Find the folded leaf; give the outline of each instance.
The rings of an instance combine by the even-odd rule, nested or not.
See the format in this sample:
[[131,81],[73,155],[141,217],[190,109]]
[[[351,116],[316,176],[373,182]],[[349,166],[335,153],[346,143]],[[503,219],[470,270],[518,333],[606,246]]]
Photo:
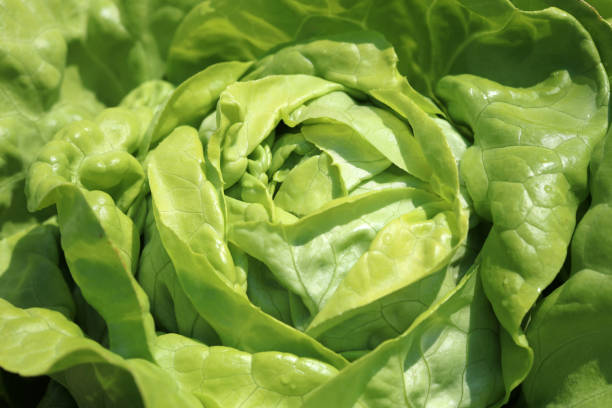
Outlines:
[[115,206],[111,197],[100,191],[89,192],[70,185],[65,185],[59,188],[57,205],[62,247],[72,276],[82,292],[84,297],[98,312],[106,322],[109,332],[111,350],[125,357],[135,357],[151,359],[150,344],[155,336],[153,319],[149,312],[149,301],[146,295],[133,276],[134,267],[137,263],[140,243],[132,221]]
[[324,80],[317,77],[304,75],[281,75],[271,76],[258,80],[235,83],[227,87],[220,97],[217,110],[219,127],[218,133],[210,140],[214,149],[209,146],[209,156],[214,165],[221,169],[224,183],[226,187],[232,186],[243,174],[247,166],[247,157],[270,133],[283,117],[307,101],[328,93],[342,89],[341,85]]
[[210,345],[220,343],[218,336],[210,326],[198,313],[180,285],[176,272],[168,255],[162,244],[155,222],[151,203],[148,199],[147,222],[145,229],[143,249],[141,253],[137,279],[148,297],[151,305],[151,312],[159,325],[158,330],[176,333],[196,339]]
[[156,144],[179,125],[195,125],[205,117],[215,106],[221,92],[229,85],[237,80],[252,64],[236,62],[228,62],[214,65],[207,68],[183,82],[170,97],[154,121],[152,133],[150,137],[150,144]]
[[[229,239],[246,252],[268,266],[278,281],[295,293],[299,295],[313,316],[330,300],[353,266],[368,249],[375,237],[401,214],[421,211],[422,214],[438,212],[445,205],[435,196],[427,192],[408,189],[391,189],[334,201],[322,209],[289,225],[267,221],[261,222],[256,221],[232,224]],[[356,275],[353,279],[357,281],[362,279]],[[386,270],[386,267],[381,265],[381,269]]]

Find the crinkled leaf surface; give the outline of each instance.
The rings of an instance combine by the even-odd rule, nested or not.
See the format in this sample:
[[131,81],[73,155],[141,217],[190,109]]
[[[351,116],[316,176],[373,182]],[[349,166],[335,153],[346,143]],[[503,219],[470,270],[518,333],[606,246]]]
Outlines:
[[461,162],[461,170],[476,211],[494,224],[481,253],[483,286],[502,325],[518,348],[505,341],[505,380],[509,390],[525,377],[531,365],[532,353],[522,329],[522,321],[544,288],[551,283],[563,264],[575,224],[578,203],[584,198],[587,186],[587,165],[594,146],[600,141],[607,126],[609,89],[606,76],[599,65],[584,76],[563,71],[553,73],[547,80],[529,88],[513,88],[469,75],[443,78],[438,85],[438,92],[454,118],[469,125],[474,132],[475,144],[466,151]]
[[606,406],[612,402],[612,392],[610,381],[612,362],[609,343],[609,312],[612,299],[612,271],[610,265],[610,234],[602,234],[602,230],[607,228],[612,215],[612,180],[610,173],[612,162],[612,139],[609,131],[602,148],[604,157],[596,169],[592,182],[592,199],[591,206],[576,229],[572,243],[572,276],[544,300],[535,313],[527,331],[528,338],[533,345],[535,358],[534,367],[523,386],[523,393],[529,406]]

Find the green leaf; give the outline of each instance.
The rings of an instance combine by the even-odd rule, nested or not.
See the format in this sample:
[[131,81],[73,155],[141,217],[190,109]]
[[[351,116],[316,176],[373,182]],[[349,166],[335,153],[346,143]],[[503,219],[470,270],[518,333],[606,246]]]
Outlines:
[[528,329],[527,336],[534,349],[535,357],[533,367],[522,388],[528,405],[535,407],[583,406],[588,407],[608,406],[612,401],[612,388],[609,379],[612,374],[612,359],[609,352],[610,324],[609,310],[612,305],[612,280],[611,275],[587,269],[583,269],[575,274],[559,288],[546,298],[534,315]]
[[591,206],[575,230],[572,242],[571,254],[572,272],[578,272],[583,269],[590,269],[612,275],[612,262],[608,248],[612,244],[610,235],[605,232],[611,229],[610,220],[610,214],[612,214],[612,160],[610,159],[612,151],[611,131],[609,130],[601,146],[602,158],[596,167],[592,167],[591,188]]
[[19,307],[25,308],[32,307],[43,307],[63,313],[66,317],[71,318],[75,315],[75,305],[68,286],[61,271],[58,266],[59,260],[59,244],[57,227],[51,224],[46,224],[24,229],[20,232],[0,240],[0,297]]
[[[79,66],[86,87],[95,91],[97,96],[106,104],[115,105],[131,90],[146,81],[161,78],[165,68],[165,55],[167,51],[169,33],[173,32],[188,10],[195,4],[194,0],[177,1],[169,0],[147,0],[136,3],[123,0],[92,0],[70,8],[83,15],[66,24],[74,31],[68,49],[67,58],[68,64]],[[63,3],[56,8],[69,8]]]
[[356,310],[412,284],[445,267],[453,251],[453,235],[448,218],[453,214],[440,212],[432,216],[432,210],[422,206],[406,213],[388,223],[379,231],[367,250],[353,265],[328,301],[309,326],[308,333],[316,337],[327,328],[338,323],[333,321],[344,320],[357,314]]
[[278,283],[268,268],[263,263],[252,257],[248,256],[248,277],[247,295],[250,301],[255,305],[261,308],[264,312],[291,326],[292,322],[290,300],[290,294],[287,289]]
[[[546,81],[528,88],[512,88],[483,78],[467,75],[443,78],[438,85],[438,93],[447,104],[449,112],[454,119],[470,126],[474,133],[475,144],[466,151],[461,163],[462,174],[478,215],[491,221],[493,226],[481,253],[483,286],[502,325],[519,348],[507,354],[506,384],[509,390],[524,378],[531,364],[531,351],[522,330],[522,321],[544,287],[550,284],[562,266],[575,223],[577,206],[586,194],[587,165],[594,145],[601,139],[607,126],[608,82],[600,68],[595,68],[582,76],[562,71],[553,73]],[[509,357],[514,353],[523,354],[524,364],[519,357]]]
[[0,44],[0,53],[4,56],[0,65],[0,109],[1,113],[0,122],[0,236],[11,235],[40,222],[52,215],[49,211],[32,215],[26,211],[23,186],[27,169],[44,143],[49,140],[54,132],[71,120],[87,119],[96,114],[102,107],[93,95],[82,87],[76,68],[65,69],[66,44],[61,23],[55,20],[54,10],[46,3],[38,0],[28,1],[12,0],[5,3],[0,12],[0,19],[3,23]]
[[488,407],[501,399],[504,393],[501,375],[500,350],[497,343],[498,325],[481,287],[477,268],[473,268],[451,293],[436,303],[418,318],[411,327],[399,336],[384,343],[343,370],[335,377],[315,390],[307,397],[304,407],[330,406],[341,407],[435,407],[451,405],[461,407]]
[[9,371],[25,376],[50,375],[70,391],[79,406],[114,406],[165,407],[169,406],[196,407],[201,406],[195,398],[181,390],[178,384],[163,370],[154,364],[144,360],[136,359],[126,360],[107,350],[92,340],[85,338],[79,328],[58,312],[40,308],[20,309],[0,298],[0,366]]
[[308,158],[290,170],[274,197],[274,202],[277,206],[298,216],[302,216],[313,212],[334,200],[347,194],[337,166],[333,165],[332,160],[326,153]]
[[290,41],[293,37],[290,33],[295,31],[300,23],[294,18],[298,15],[304,16],[305,10],[299,10],[290,3],[266,2],[262,4],[244,3],[239,7],[230,2],[217,2],[210,4],[201,3],[191,11],[177,29],[168,55],[168,76],[175,81],[182,81],[204,67],[223,61],[242,61],[251,60],[281,42]]
[[320,210],[291,224],[285,224],[267,221],[254,221],[242,223],[236,223],[231,226],[229,239],[246,252],[267,265],[278,281],[300,297],[312,315],[316,315],[333,296],[343,280],[348,278],[351,268],[368,249],[379,233],[388,225],[401,215],[409,213],[417,208],[424,212],[436,213],[442,204],[438,198],[427,192],[411,189],[397,189],[370,193],[365,195],[336,200]]
[[527,336],[534,349],[534,367],[524,382],[523,391],[525,399],[530,406],[605,406],[612,403],[612,390],[610,383],[612,360],[608,351],[609,312],[612,295],[612,272],[609,253],[611,238],[604,232],[610,230],[610,219],[612,215],[612,179],[609,174],[612,167],[612,135],[609,131],[602,145],[602,160],[594,170],[591,186],[592,201],[591,206],[582,219],[575,231],[571,249],[572,275],[543,301],[535,312],[527,330]]
[[[298,123],[306,121],[307,125],[302,127],[302,132],[307,140],[323,150],[330,151],[341,170],[344,163],[350,164],[349,168],[343,171],[344,179],[350,180],[346,184],[349,191],[357,183],[373,176],[387,167],[390,162],[409,173],[425,181],[429,180],[431,170],[423,154],[408,125],[387,111],[369,106],[359,105],[343,92],[335,92],[319,98],[292,112],[288,124],[293,127]],[[325,125],[330,122],[338,122],[354,130],[353,134],[342,132],[342,127]],[[352,180],[360,171],[366,173],[356,180]],[[341,138],[338,142],[334,138]]]
[[153,319],[149,312],[149,300],[134,278],[133,272],[138,260],[140,242],[131,220],[118,209],[108,195],[98,191],[90,192],[68,185],[60,187],[59,198],[57,205],[62,247],[73,278],[82,291],[84,297],[100,314],[106,322],[109,332],[111,350],[125,357],[136,357],[151,359],[150,344],[155,336]]
[[198,313],[180,285],[176,272],[166,251],[162,244],[155,222],[151,201],[148,199],[147,221],[145,229],[143,249],[141,253],[137,279],[148,297],[151,305],[151,311],[158,325],[158,330],[177,333],[196,339],[210,345],[220,343],[218,336],[210,326]]
[[50,381],[48,386],[43,397],[35,408],[75,408],[77,407],[76,403],[66,388],[65,388],[58,383],[54,381]]
[[612,24],[612,5],[605,0],[590,0],[587,2],[577,2],[570,0],[553,1],[549,0],[511,0],[518,7],[527,10],[538,10],[550,7],[554,7],[562,9],[573,15],[590,33],[597,47],[609,77],[612,73],[612,52],[608,46],[612,41],[612,30],[609,29]]
[[386,39],[378,33],[371,31],[356,31],[337,35],[332,34],[323,39],[309,39],[303,43],[283,48],[277,52],[263,58],[256,64],[253,71],[245,79],[253,79],[274,75],[308,74],[339,83],[352,90],[369,94],[376,90],[394,90],[404,93],[428,114],[437,114],[441,111],[428,99],[414,90],[407,80],[401,75],[397,68],[398,58],[394,49]]
[[317,387],[332,378],[337,372],[335,368],[319,361],[305,358],[299,358],[291,354],[275,352],[263,352],[252,354],[226,347],[208,347],[190,339],[174,334],[168,334],[158,338],[155,350],[155,356],[160,366],[170,373],[184,389],[192,393],[206,406],[225,407],[301,407],[305,396]]
[[241,75],[250,67],[250,63],[228,62],[218,64],[208,67],[180,84],[170,97],[154,122],[149,143],[154,145],[158,143],[179,125],[197,125],[214,108],[221,93],[227,86],[238,80]]
[[133,111],[123,108],[108,108],[96,117],[95,121],[77,121],[64,128],[54,136],[53,140],[45,145],[30,168],[26,188],[28,199],[28,208],[33,211],[54,204],[57,200],[56,188],[65,185],[75,185],[91,190],[104,191],[111,195],[119,207],[125,211],[132,205],[141,192],[144,182],[144,171],[140,163],[130,154],[139,147],[151,113],[143,110]]
[[60,87],[58,99],[53,105],[50,110],[44,113],[39,124],[40,131],[43,136],[44,141],[47,142],[60,130],[73,122],[85,119],[92,119],[104,109],[104,105],[98,101],[94,93],[84,87],[77,67],[73,66],[69,66],[65,68],[63,80]]
[[[183,126],[176,129],[167,140],[163,147],[158,147],[150,157],[149,166],[149,182],[151,186],[153,202],[155,211],[171,222],[170,226],[184,235],[190,247],[198,254],[206,258],[219,278],[236,291],[243,294],[246,276],[234,267],[229,249],[225,240],[225,222],[222,204],[214,187],[206,178],[203,150],[195,129],[187,126]],[[156,216],[160,232],[164,241],[159,222]]]
[[174,92],[175,88],[171,83],[161,80],[153,80],[144,82],[127,94],[120,102],[119,106],[135,111],[139,111],[138,113],[142,121],[149,123],[152,115],[147,115],[147,113],[154,113],[162,107]]

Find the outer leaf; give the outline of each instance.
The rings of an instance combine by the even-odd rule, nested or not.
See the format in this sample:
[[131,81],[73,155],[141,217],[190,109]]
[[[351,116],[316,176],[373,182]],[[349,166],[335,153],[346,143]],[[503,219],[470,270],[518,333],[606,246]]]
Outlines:
[[583,269],[575,274],[559,288],[545,299],[534,315],[528,329],[527,336],[534,349],[535,358],[533,368],[523,385],[523,390],[528,406],[539,407],[602,407],[612,404],[612,386],[610,380],[612,373],[612,359],[609,342],[611,321],[609,311],[612,306],[612,276],[588,269]]
[[[494,222],[494,232],[490,238],[489,246],[498,245],[518,255],[513,266],[506,273],[514,270],[522,276],[515,289],[518,297],[511,303],[516,306],[523,303],[518,294],[523,290],[532,293],[525,298],[525,307],[518,307],[516,315],[500,316],[508,327],[516,327],[543,287],[551,281],[564,259],[563,254],[572,230],[574,215],[579,197],[584,195],[588,158],[593,146],[601,137],[606,125],[607,88],[605,83],[599,89],[573,82],[567,73],[557,73],[546,82],[521,92],[484,80],[466,76],[446,79],[440,83],[440,92],[449,102],[449,108],[457,118],[470,124],[475,132],[476,146],[469,149],[462,162],[467,185],[477,211]],[[506,264],[500,257],[497,262],[485,256],[483,271],[486,291],[494,290],[488,286],[505,283],[505,289],[499,288],[500,294],[510,288],[512,278],[489,277],[488,262]],[[539,252],[555,258],[542,262],[551,271],[528,272],[532,258]],[[548,234],[547,238],[532,242],[528,234]],[[459,102],[459,97],[475,91],[478,96]],[[512,172],[507,171],[508,160],[512,160],[515,165]],[[511,191],[515,191],[514,200],[508,201],[505,196]],[[491,248],[489,256],[502,256],[503,252],[496,252]],[[533,250],[528,249],[525,243],[531,244]],[[547,217],[554,212],[557,217]],[[526,120],[531,120],[531,124],[525,125]],[[520,257],[527,257],[523,264]]]
[[57,204],[62,246],[71,274],[87,300],[100,314],[106,322],[109,330],[110,344],[112,350],[125,357],[151,358],[149,347],[155,335],[153,319],[149,312],[149,303],[145,294],[133,277],[133,269],[138,259],[139,241],[131,220],[118,209],[108,195],[99,191],[88,192],[73,186],[62,186],[59,192],[59,200]]
[[612,244],[610,235],[605,232],[611,229],[610,220],[610,214],[612,214],[612,141],[610,129],[601,147],[602,159],[592,174],[591,183],[591,206],[576,229],[573,237],[571,257],[572,265],[572,272],[578,272],[583,269],[590,269],[612,275],[612,266],[609,248]]
[[[37,209],[56,203],[58,211],[62,245],[71,274],[88,302],[102,315],[109,329],[111,348],[123,356],[151,358],[148,344],[154,336],[154,328],[147,298],[132,276],[138,257],[139,241],[133,223],[120,209],[127,210],[141,194],[144,180],[144,171],[136,159],[128,153],[137,149],[154,107],[135,95],[125,101],[134,109],[114,108],[102,112],[94,122],[82,121],[63,129],[43,150],[31,168],[27,187],[30,209]],[[85,191],[81,187],[89,188],[95,191]],[[118,201],[119,209],[115,204],[113,197]]]
[[79,328],[59,313],[45,309],[32,308],[28,309],[17,308],[0,298],[0,366],[23,376],[51,375],[67,388],[80,406],[102,407],[107,406],[125,406],[158,407],[176,406],[187,407],[200,407],[199,403],[189,394],[182,392],[174,380],[159,367],[147,361],[137,359],[125,360],[105,349],[97,343],[84,337]]
[[529,406],[553,407],[564,406],[597,407],[612,404],[611,368],[612,364],[609,342],[609,313],[612,296],[612,269],[610,265],[610,254],[611,237],[604,231],[609,231],[612,214],[612,180],[610,176],[612,168],[612,134],[610,130],[602,146],[602,159],[592,176],[592,204],[576,229],[572,243],[572,276],[544,300],[534,315],[527,332],[528,338],[533,345],[535,357],[534,368],[525,381],[522,391]]
[[566,11],[576,18],[584,28],[588,30],[601,56],[603,64],[608,74],[608,78],[612,76],[612,49],[609,44],[612,44],[612,5],[605,0],[594,0],[584,1],[562,0],[553,1],[549,0],[512,0],[513,3],[522,9],[527,10],[538,10],[550,7],[554,7],[562,9]]
[[58,99],[53,105],[49,111],[44,114],[39,123],[40,132],[43,137],[44,142],[48,142],[57,131],[73,122],[85,119],[92,119],[102,111],[104,107],[97,99],[94,93],[84,87],[77,67],[73,66],[68,66],[65,70],[59,93]]
[[337,407],[434,407],[447,406],[470,407],[486,407],[499,400],[503,395],[500,361],[500,351],[497,343],[497,323],[480,285],[477,273],[474,269],[462,281],[453,292],[430,308],[405,332],[395,339],[387,341],[342,371],[335,377],[314,391],[307,399],[303,407],[316,407],[325,405]]
[[[281,3],[271,0],[237,5],[234,1],[220,0],[199,5],[187,16],[177,31],[170,53],[169,71],[172,77],[184,79],[205,65],[228,60],[252,60],[260,57],[267,51],[282,44],[318,36],[326,37],[357,30],[373,30],[382,34],[391,42],[399,57],[399,71],[406,75],[415,88],[427,96],[434,98],[433,88],[438,79],[450,73],[470,73],[513,84],[527,85],[533,78],[542,79],[552,71],[570,67],[588,69],[591,65],[588,59],[572,57],[561,44],[576,44],[576,30],[549,17],[553,13],[535,14],[518,11],[507,0],[493,0],[485,2],[469,0],[428,1],[424,0],[396,0],[381,2],[374,0],[360,0],[347,4],[341,1],[319,2],[292,0]],[[342,57],[332,51],[331,56]],[[306,58],[301,65],[308,66]],[[486,59],[477,57],[488,54]]]
[[[78,26],[77,36],[70,44],[68,50],[68,63],[80,66],[83,79],[88,88],[93,89],[102,101],[110,105],[116,105],[129,91],[145,81],[160,78],[164,71],[165,54],[168,46],[167,33],[172,32],[189,9],[196,3],[192,0],[178,1],[156,0],[141,1],[137,3],[123,0],[91,0],[84,5],[80,4],[71,8],[85,15],[77,20],[81,24],[71,24],[72,31]],[[60,7],[66,7],[63,3]]]
[[250,354],[226,347],[208,347],[192,340],[175,334],[168,334],[158,338],[155,350],[155,356],[161,367],[170,372],[183,388],[198,397],[204,405],[214,407],[288,407],[301,407],[305,396],[317,387],[332,378],[338,370],[320,361],[304,358],[299,358],[290,354],[275,352],[265,352]]
[[[4,3],[0,15],[2,23],[2,37],[0,41],[0,53],[4,56],[0,66],[0,113],[0,200],[0,236],[16,233],[22,228],[43,221],[50,216],[49,212],[30,214],[26,210],[23,188],[26,170],[36,156],[43,143],[47,141],[57,129],[71,120],[85,119],[95,114],[101,107],[93,95],[82,88],[77,71],[73,68],[65,70],[66,42],[62,34],[63,28],[46,2],[38,0],[29,1],[11,0]],[[70,99],[78,97],[78,102]]]
[[66,388],[54,381],[50,381],[46,391],[43,397],[38,404],[36,408],[75,408],[77,407],[76,403]]
[[57,266],[59,261],[57,227],[50,224],[25,229],[0,241],[0,297],[19,307],[43,307],[61,312],[68,318],[72,318],[75,313],[75,305],[69,289],[62,272]]
[[140,115],[124,108],[111,108],[102,112],[94,122],[86,121],[75,122],[56,134],[53,140],[45,146],[39,154],[37,161],[30,168],[26,189],[28,197],[28,209],[34,210],[46,207],[55,203],[57,199],[56,189],[63,185],[77,185],[93,190],[107,191],[124,211],[131,206],[141,191],[144,181],[144,172],[141,165],[130,153],[137,149],[141,141],[146,125],[151,113],[145,110],[139,111]]
[[301,9],[292,2],[288,3],[269,2],[258,4],[246,2],[239,7],[233,2],[217,2],[213,4],[200,4],[191,11],[179,27],[170,49],[168,72],[171,79],[180,81],[185,79],[203,67],[222,61],[240,61],[251,60],[278,44],[292,40],[293,34],[300,27],[300,20],[305,19],[306,14],[322,7],[316,4],[307,9]]
[[[493,221],[493,226],[481,254],[483,286],[501,323],[517,345],[522,348],[523,359],[506,356],[506,384],[511,389],[523,378],[531,364],[531,352],[521,328],[522,321],[542,290],[551,282],[562,266],[574,226],[577,206],[585,194],[587,165],[593,147],[602,137],[607,125],[609,89],[603,70],[597,65],[586,78],[564,72],[555,72],[544,82],[529,88],[519,89],[504,86],[485,79],[468,75],[446,78],[439,82],[438,92],[448,105],[449,111],[454,118],[469,125],[474,131],[475,145],[466,152],[462,160],[462,172],[478,215]],[[588,49],[593,59],[599,58],[591,44]]]

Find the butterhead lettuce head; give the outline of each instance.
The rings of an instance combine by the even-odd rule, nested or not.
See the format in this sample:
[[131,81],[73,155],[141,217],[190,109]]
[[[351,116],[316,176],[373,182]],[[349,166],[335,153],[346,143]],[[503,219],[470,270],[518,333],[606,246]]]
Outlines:
[[612,304],[611,177],[612,155],[608,133],[612,44],[611,10],[602,2],[493,0],[311,1],[5,0],[0,8],[0,403],[12,407],[383,407],[600,407],[612,404],[609,311]]

